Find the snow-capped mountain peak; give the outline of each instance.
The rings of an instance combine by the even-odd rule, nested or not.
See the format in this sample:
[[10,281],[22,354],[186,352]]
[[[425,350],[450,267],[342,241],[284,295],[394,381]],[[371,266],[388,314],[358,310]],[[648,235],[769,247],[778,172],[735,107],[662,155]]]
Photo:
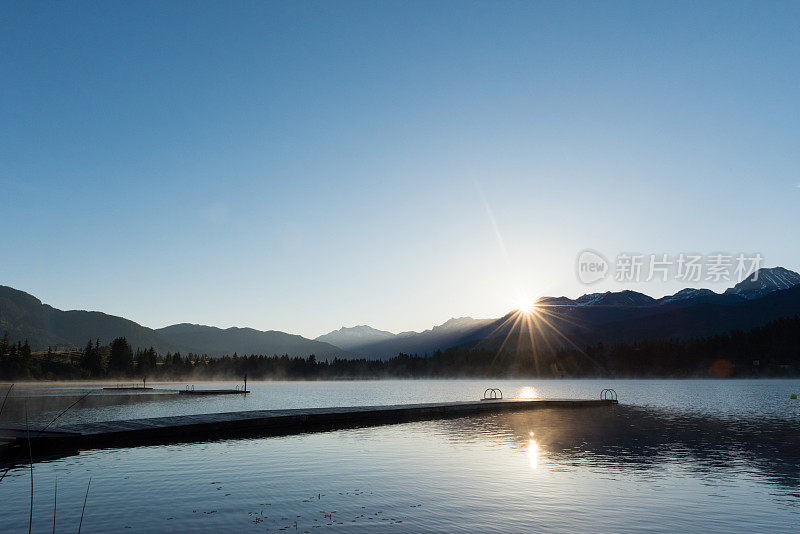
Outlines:
[[354,350],[361,346],[372,343],[395,337],[392,332],[378,330],[367,325],[360,325],[352,327],[343,327],[339,329],[317,337],[316,340],[325,342],[346,350]]
[[726,290],[724,294],[733,294],[738,295],[746,299],[753,299],[762,297],[775,291],[788,289],[796,285],[800,284],[800,274],[782,267],[776,267],[772,268],[765,268],[759,269],[756,273],[733,287]]
[[647,295],[629,290],[624,290],[619,292],[611,292],[586,294],[576,299],[575,303],[579,306],[646,306],[654,303],[655,299]]
[[713,290],[707,289],[685,288],[670,296],[666,296],[658,300],[663,304],[673,302],[684,301],[704,297],[711,297],[717,294],[712,291]]

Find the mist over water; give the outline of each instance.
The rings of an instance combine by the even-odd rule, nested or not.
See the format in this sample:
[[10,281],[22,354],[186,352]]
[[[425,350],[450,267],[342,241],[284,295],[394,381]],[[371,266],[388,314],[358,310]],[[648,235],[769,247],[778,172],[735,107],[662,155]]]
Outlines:
[[[401,532],[515,532],[752,531],[791,532],[800,518],[800,405],[788,396],[800,390],[799,380],[685,381],[666,380],[444,381],[275,382],[251,384],[252,395],[193,399],[168,395],[150,396],[138,403],[121,396],[95,397],[69,414],[68,422],[253,409],[407,403],[477,399],[488,386],[500,387],[508,398],[521,394],[545,397],[596,398],[603,387],[614,387],[622,404],[611,408],[547,409],[288,436],[89,451],[35,463],[34,531],[52,528],[53,486],[58,477],[58,524],[65,529],[76,528],[89,476],[93,477],[83,532],[182,530],[214,532],[220,529],[367,532],[383,529]],[[22,466],[13,468],[0,484],[4,521],[12,531],[25,531],[28,521],[29,469]],[[36,388],[43,413],[55,413],[70,403],[63,397],[54,403],[52,394],[79,395],[79,391]]]

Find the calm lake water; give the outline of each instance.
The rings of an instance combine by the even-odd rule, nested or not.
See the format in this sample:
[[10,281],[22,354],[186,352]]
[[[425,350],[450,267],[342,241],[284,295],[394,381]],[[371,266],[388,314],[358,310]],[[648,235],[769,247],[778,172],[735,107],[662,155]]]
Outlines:
[[[35,463],[34,531],[52,530],[54,486],[58,479],[57,531],[76,532],[89,476],[92,480],[82,532],[181,531],[397,532],[796,532],[800,517],[800,403],[789,399],[790,393],[800,393],[799,380],[702,381],[650,380],[629,381],[559,380],[446,381],[272,382],[248,384],[251,396],[195,398],[166,394],[144,396],[90,396],[61,418],[58,423],[257,409],[388,404],[479,399],[486,386],[500,387],[506,396],[597,398],[601,389],[612,386],[619,394],[620,406],[588,409],[548,409],[289,436],[99,450]],[[47,422],[81,394],[81,387],[15,386],[0,425],[24,421],[25,397],[32,423]],[[3,531],[27,531],[29,518],[30,468],[14,467],[0,484],[0,524]],[[196,384],[210,389],[223,384]]]

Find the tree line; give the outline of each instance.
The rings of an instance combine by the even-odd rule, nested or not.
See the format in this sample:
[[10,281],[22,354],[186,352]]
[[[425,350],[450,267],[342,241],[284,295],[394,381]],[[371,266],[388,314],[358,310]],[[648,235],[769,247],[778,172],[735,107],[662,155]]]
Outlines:
[[246,375],[252,379],[446,378],[493,377],[701,377],[800,376],[800,316],[777,320],[753,329],[691,339],[649,339],[633,343],[595,344],[582,349],[566,347],[545,350],[503,351],[488,350],[479,346],[447,348],[429,355],[401,354],[387,360],[347,359],[319,360],[312,354],[306,358],[274,355],[227,355],[216,359],[202,354],[160,353],[152,348],[134,350],[125,338],[120,337],[103,346],[99,339],[88,341],[83,351],[34,353],[27,340],[10,343],[6,333],[0,341],[0,380],[38,379],[116,379],[121,378],[157,380],[197,379],[237,379]]

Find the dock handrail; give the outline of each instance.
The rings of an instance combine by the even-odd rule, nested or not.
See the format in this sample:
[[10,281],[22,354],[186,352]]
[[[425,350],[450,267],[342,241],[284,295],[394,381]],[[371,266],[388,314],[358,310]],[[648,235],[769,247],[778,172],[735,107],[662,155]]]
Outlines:
[[608,388],[601,390],[600,399],[603,400],[612,400],[617,401],[618,399],[616,391],[612,389]]
[[483,400],[492,400],[497,399],[502,400],[503,396],[502,391],[498,388],[487,388],[484,392]]

